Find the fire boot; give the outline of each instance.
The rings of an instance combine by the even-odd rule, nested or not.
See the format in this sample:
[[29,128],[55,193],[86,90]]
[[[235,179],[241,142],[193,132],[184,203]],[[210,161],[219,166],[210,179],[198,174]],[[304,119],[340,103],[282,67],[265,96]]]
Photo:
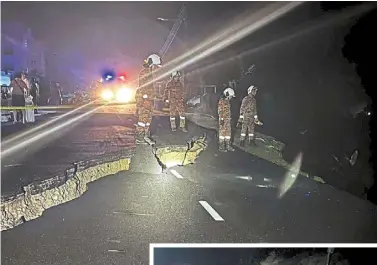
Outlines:
[[241,147],[245,147],[245,139],[242,139],[241,137],[240,141],[240,145]]
[[231,151],[232,152],[236,150],[232,147],[230,140],[226,140],[225,143],[226,149],[227,151]]
[[148,129],[144,134],[143,140],[148,144],[150,145],[154,145],[155,143],[155,142],[152,137],[151,134],[150,129],[149,131],[149,126]]
[[170,117],[170,123],[172,132],[175,132],[177,130],[176,127],[176,122],[175,117]]
[[219,151],[222,152],[227,152],[226,145],[225,141],[221,140],[219,142]]
[[186,128],[186,118],[181,116],[180,117],[180,130],[182,130],[184,132],[188,132]]
[[254,138],[249,138],[249,145],[254,147],[258,146],[257,145]]

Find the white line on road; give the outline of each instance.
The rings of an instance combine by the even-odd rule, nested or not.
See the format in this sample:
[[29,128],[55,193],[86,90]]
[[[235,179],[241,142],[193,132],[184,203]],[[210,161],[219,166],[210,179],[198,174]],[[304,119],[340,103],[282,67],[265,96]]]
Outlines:
[[226,221],[215,211],[217,210],[215,210],[205,201],[199,201],[199,202],[206,211],[212,216],[215,221]]
[[264,178],[264,181],[267,182],[271,182],[272,180],[268,178]]
[[110,239],[109,238],[108,242],[115,243],[120,243],[120,240]]
[[108,252],[121,253],[125,253],[125,250],[119,250],[113,249],[109,249]]
[[256,185],[257,187],[262,188],[277,188],[275,187],[277,186],[273,185],[269,184],[271,185]]
[[175,177],[179,179],[183,179],[183,176],[180,174],[175,170],[170,170],[170,171]]
[[253,178],[249,176],[238,176],[235,178],[246,180],[251,181]]

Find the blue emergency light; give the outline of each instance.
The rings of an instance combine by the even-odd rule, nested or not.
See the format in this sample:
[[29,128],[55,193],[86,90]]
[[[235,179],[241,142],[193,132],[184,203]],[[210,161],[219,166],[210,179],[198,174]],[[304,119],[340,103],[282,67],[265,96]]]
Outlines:
[[115,80],[116,74],[112,71],[106,71],[102,74],[102,78],[104,82],[111,82]]

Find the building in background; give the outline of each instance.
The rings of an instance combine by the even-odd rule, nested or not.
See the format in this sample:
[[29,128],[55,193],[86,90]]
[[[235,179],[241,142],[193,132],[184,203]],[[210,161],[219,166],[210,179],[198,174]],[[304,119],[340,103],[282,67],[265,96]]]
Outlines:
[[63,88],[64,92],[73,92],[76,87],[85,84],[86,76],[80,63],[86,59],[82,57],[75,51],[71,50],[67,52],[60,51],[46,50],[45,54],[46,68],[46,74],[47,80],[50,84],[51,87],[55,82],[59,82]]
[[34,75],[45,76],[46,72],[45,47],[38,41],[34,38],[31,29],[20,23],[9,22],[7,23],[2,23],[1,28],[1,70],[11,74],[20,71],[26,71]]

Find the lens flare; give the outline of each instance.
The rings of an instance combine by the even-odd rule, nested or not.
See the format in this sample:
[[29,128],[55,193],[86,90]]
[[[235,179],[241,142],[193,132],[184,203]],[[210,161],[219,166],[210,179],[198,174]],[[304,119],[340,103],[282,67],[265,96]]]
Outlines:
[[295,182],[300,172],[301,167],[303,158],[303,154],[301,151],[296,157],[293,163],[290,168],[286,173],[284,179],[279,188],[278,198],[281,199],[288,191],[293,185]]
[[130,102],[130,101],[132,97],[132,90],[130,88],[122,87],[117,91],[116,100],[120,102],[124,102],[125,103]]
[[107,89],[108,90],[104,90],[101,95],[103,99],[108,101],[113,99],[114,98],[114,94],[111,90]]

